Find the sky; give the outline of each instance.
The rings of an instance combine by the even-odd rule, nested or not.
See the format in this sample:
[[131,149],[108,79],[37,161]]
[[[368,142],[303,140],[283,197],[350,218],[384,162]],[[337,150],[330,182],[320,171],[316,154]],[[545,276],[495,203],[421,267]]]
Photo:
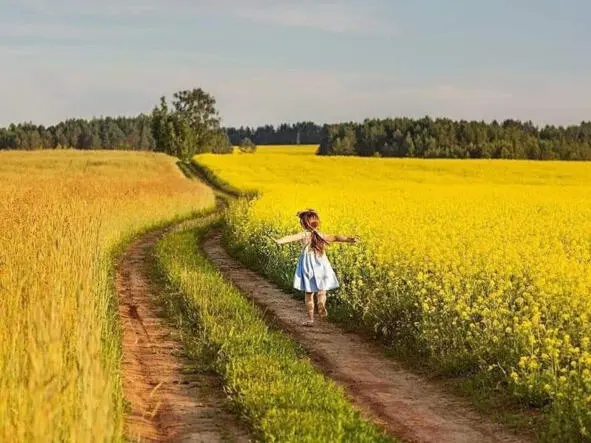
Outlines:
[[591,2],[585,0],[360,0],[328,1],[318,0],[0,0],[0,126],[25,121],[48,125],[67,118],[128,115],[151,112],[162,95],[170,96],[176,91],[200,86],[214,96],[225,126],[271,124],[309,120],[321,123],[399,116],[420,117],[425,115],[474,120],[515,118],[541,124],[576,124],[591,117]]

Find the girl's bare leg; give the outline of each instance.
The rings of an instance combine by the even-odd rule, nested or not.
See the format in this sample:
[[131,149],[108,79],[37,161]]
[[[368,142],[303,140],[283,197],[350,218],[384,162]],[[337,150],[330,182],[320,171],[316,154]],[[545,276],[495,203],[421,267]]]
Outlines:
[[318,312],[321,319],[326,319],[327,315],[326,304],[326,291],[318,291],[317,296]]
[[306,293],[305,296],[305,300],[306,308],[308,316],[308,320],[303,324],[306,326],[312,326],[314,321],[314,293]]

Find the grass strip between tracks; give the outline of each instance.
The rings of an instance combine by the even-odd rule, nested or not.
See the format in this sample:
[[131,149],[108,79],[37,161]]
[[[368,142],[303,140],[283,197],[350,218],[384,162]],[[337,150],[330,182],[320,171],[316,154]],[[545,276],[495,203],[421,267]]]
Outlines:
[[258,437],[265,441],[336,441],[367,442],[392,441],[378,427],[363,419],[347,400],[341,388],[316,370],[298,344],[280,332],[271,330],[266,324],[260,311],[216,270],[201,252],[200,245],[203,237],[212,226],[205,222],[202,226],[167,234],[155,248],[159,270],[168,281],[169,288],[165,299],[168,311],[179,326],[187,353],[190,358],[200,361],[200,367],[206,360],[210,368],[221,375],[232,406],[237,409]]

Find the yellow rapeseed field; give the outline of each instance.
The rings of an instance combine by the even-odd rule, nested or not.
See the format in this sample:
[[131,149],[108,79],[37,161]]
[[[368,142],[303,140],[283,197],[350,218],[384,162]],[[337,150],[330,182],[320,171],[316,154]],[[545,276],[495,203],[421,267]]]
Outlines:
[[295,249],[276,249],[268,237],[299,230],[296,211],[310,207],[319,210],[324,232],[361,235],[361,242],[354,246],[329,248],[329,255],[343,284],[333,295],[333,303],[340,304],[351,316],[388,338],[392,344],[413,352],[433,366],[457,373],[479,373],[529,404],[544,406],[548,413],[548,435],[560,435],[575,439],[590,438],[591,418],[591,164],[550,162],[390,159],[327,157],[283,153],[259,149],[255,155],[224,156],[202,155],[194,159],[227,182],[244,190],[261,190],[261,197],[251,203],[239,202],[228,213],[231,240],[245,258],[255,260],[268,275],[289,286],[298,254]]
[[213,205],[213,195],[208,188],[184,178],[170,157],[158,154],[115,152],[0,152],[0,343],[0,442],[70,441],[75,442],[121,440],[123,402],[121,398],[119,375],[120,344],[113,287],[113,249],[138,231],[176,217],[181,217]]

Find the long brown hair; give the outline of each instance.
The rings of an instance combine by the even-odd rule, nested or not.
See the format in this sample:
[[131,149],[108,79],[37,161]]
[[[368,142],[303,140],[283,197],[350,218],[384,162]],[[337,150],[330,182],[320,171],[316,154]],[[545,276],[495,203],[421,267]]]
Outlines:
[[325,246],[329,244],[317,231],[320,225],[320,220],[318,215],[316,211],[312,209],[307,209],[307,210],[296,213],[300,220],[301,225],[308,231],[311,233],[311,247],[317,255],[323,255],[325,248]]

